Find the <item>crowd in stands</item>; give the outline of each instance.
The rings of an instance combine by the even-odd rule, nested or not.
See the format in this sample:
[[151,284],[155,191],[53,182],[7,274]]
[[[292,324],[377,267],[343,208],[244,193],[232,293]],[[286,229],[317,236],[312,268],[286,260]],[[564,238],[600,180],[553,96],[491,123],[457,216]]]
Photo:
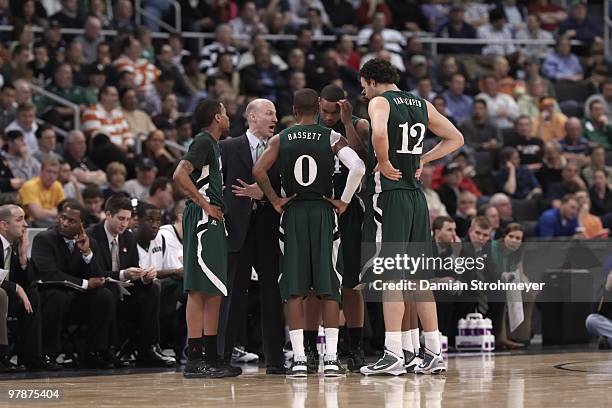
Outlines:
[[[137,25],[133,1],[116,0],[110,10],[104,0],[0,0],[0,25],[12,25],[14,30],[0,32],[0,131],[4,148],[0,162],[0,204],[14,203],[23,207],[28,226],[47,228],[58,223],[58,205],[68,198],[84,204],[86,228],[105,219],[104,203],[114,194],[133,199],[134,217],[129,226],[138,226],[137,204],[145,202],[162,211],[167,229],[179,213],[173,210],[181,197],[171,183],[172,172],[199,128],[191,116],[200,100],[216,97],[226,105],[231,124],[230,137],[245,133],[244,107],[254,98],[266,98],[277,105],[278,131],[294,123],[291,106],[294,92],[307,87],[317,90],[330,83],[341,85],[358,116],[367,117],[367,103],[362,99],[357,70],[370,58],[386,58],[400,71],[400,87],[434,103],[464,134],[465,145],[457,154],[423,170],[422,179],[432,221],[440,215],[453,218],[458,238],[467,240],[472,218],[481,213],[491,222],[491,238],[501,238],[508,223],[521,223],[526,237],[607,238],[612,224],[612,101],[612,62],[603,55],[602,3],[569,1],[566,9],[549,0],[484,2],[478,1],[349,0],[179,1],[183,31],[215,33],[200,49],[197,40],[171,32],[160,38],[160,22],[142,17],[143,25]],[[454,39],[547,40],[552,44],[491,43],[439,44],[435,51],[424,39],[430,37]],[[176,10],[169,0],[142,0],[144,10],[173,26]],[[267,39],[266,34],[295,34],[295,39]],[[85,29],[81,35],[62,34],[62,28]],[[435,135],[428,133],[424,145],[431,147],[436,143]],[[104,35],[102,30],[116,30],[116,35]],[[331,36],[334,41],[324,41],[319,36]]]

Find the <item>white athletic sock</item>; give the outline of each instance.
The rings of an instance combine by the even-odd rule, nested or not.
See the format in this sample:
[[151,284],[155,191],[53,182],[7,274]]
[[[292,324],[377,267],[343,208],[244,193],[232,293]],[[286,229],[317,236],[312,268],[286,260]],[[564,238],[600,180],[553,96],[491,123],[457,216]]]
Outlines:
[[411,333],[412,339],[412,344],[414,351],[415,354],[418,355],[420,350],[420,341],[419,330],[417,327],[416,329],[412,329],[408,331]]
[[396,354],[399,357],[403,358],[402,345],[402,339],[401,332],[385,332],[385,348]]
[[405,351],[413,352],[412,336],[411,335],[410,331],[402,331],[401,333],[402,349]]
[[438,330],[430,332],[424,332],[425,345],[426,349],[432,353],[437,355],[441,353],[440,335]]
[[324,328],[325,336],[325,354],[324,361],[330,361],[337,360],[337,349],[339,330],[338,328]]
[[292,346],[293,354],[294,361],[306,361],[305,351],[304,348],[304,344],[303,329],[298,329],[296,330],[289,330],[289,334]]

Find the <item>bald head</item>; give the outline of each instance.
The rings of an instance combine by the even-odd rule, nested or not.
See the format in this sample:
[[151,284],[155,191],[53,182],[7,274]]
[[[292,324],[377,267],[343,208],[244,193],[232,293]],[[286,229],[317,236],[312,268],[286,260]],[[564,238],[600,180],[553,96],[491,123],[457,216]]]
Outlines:
[[272,136],[277,122],[275,105],[270,101],[266,99],[255,99],[248,104],[245,110],[245,114],[249,127],[249,131],[259,138],[266,140]]
[[574,141],[579,140],[582,134],[582,125],[580,120],[576,117],[570,117],[566,122],[565,128],[568,139]]

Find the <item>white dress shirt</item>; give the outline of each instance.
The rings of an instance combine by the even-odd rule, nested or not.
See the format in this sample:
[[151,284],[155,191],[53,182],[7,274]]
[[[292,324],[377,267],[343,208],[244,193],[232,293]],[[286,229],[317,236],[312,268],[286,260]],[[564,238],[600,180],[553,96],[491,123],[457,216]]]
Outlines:
[[264,147],[266,142],[256,136],[248,130],[246,132],[247,138],[249,142],[251,155],[254,164],[256,161],[256,156],[257,146],[258,146],[260,142],[264,142]]

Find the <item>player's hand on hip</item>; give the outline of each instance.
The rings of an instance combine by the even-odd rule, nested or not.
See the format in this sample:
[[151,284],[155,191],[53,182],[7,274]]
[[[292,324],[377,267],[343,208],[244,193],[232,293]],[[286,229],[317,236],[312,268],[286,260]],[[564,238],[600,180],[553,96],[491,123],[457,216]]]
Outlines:
[[335,208],[335,210],[339,216],[343,214],[346,210],[348,206],[348,203],[346,203],[339,199],[333,199],[326,197],[324,197],[327,201],[331,203]]
[[420,161],[419,166],[415,173],[415,178],[418,180],[420,180],[420,176],[421,176],[423,170],[424,164],[422,161]]
[[296,194],[295,194],[290,197],[280,197],[273,203],[273,206],[278,213],[281,214],[284,212],[284,206],[296,196]]
[[224,219],[224,215],[220,207],[209,203],[205,202],[202,208],[211,218],[216,218],[214,219],[222,220]]
[[383,162],[378,162],[373,172],[380,172],[385,177],[390,180],[394,181],[398,181],[402,178],[402,174],[400,170],[395,169],[388,159],[387,161]]
[[241,197],[248,197],[257,200],[262,200],[264,195],[263,192],[260,188],[257,183],[249,184],[238,178],[237,181],[240,185],[232,185],[232,191],[236,196]]

